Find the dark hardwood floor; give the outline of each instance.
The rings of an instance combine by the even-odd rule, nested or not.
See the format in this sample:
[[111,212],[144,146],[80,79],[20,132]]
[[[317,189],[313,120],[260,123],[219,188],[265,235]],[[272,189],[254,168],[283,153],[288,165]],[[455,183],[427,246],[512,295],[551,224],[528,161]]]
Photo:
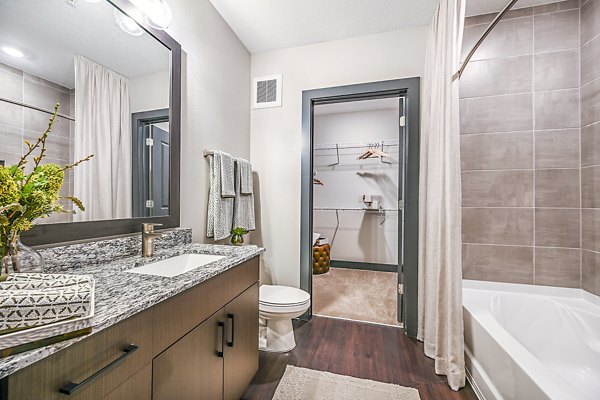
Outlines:
[[457,392],[452,391],[447,384],[445,378],[435,374],[433,361],[423,354],[423,347],[421,343],[408,337],[399,328],[314,316],[310,322],[294,321],[297,346],[291,353],[280,354],[260,352],[259,370],[242,397],[245,400],[271,399],[287,365],[291,365],[378,381],[397,384],[418,389],[422,400],[447,400],[460,399],[477,400],[476,396],[469,385]]

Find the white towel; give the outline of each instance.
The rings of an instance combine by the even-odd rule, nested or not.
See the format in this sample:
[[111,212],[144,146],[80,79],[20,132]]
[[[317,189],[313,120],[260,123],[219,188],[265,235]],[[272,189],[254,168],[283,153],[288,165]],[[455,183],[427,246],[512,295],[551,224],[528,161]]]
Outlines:
[[240,168],[241,180],[241,188],[240,193],[248,195],[253,193],[253,188],[252,167],[250,162],[244,159],[238,158],[236,160],[239,170]]
[[[254,196],[253,195],[252,187],[250,184],[250,191],[247,195],[243,192],[242,188],[244,180],[248,180],[248,175],[251,183],[252,177],[252,168],[250,163],[246,160],[237,158],[236,161],[237,167],[235,170],[235,181],[236,195],[234,207],[234,212],[233,223],[234,227],[240,227],[250,231],[255,230]],[[246,181],[246,190],[248,190],[248,184]]]
[[233,222],[233,218],[234,198],[222,197],[221,185],[222,181],[221,176],[222,152],[215,151],[212,157],[209,157],[210,181],[208,208],[207,233],[207,237],[212,237],[216,240],[221,240],[229,237]]
[[221,171],[221,197],[235,197],[234,174],[234,160],[232,156],[227,153],[223,152],[216,152],[220,155]]

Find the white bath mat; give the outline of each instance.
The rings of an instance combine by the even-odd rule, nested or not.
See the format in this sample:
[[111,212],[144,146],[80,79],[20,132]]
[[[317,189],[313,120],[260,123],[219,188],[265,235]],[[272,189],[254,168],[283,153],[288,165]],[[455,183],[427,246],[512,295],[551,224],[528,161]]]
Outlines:
[[365,400],[421,400],[417,389],[352,377],[297,367],[288,365],[284,374],[276,390],[273,400],[354,400],[358,399]]

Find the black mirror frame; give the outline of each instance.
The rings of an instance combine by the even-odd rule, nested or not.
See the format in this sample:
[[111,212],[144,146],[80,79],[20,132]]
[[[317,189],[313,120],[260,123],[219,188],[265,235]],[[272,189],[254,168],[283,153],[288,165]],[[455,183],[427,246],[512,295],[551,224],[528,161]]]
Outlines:
[[[155,29],[145,23],[140,23],[146,32],[171,51],[171,82],[170,105],[170,121],[171,144],[170,167],[170,215],[159,217],[135,218],[66,223],[48,224],[38,225],[31,230],[23,233],[22,238],[27,245],[36,246],[83,240],[141,232],[141,223],[156,223],[163,224],[162,228],[174,228],[180,226],[180,153],[181,131],[181,46],[177,41],[164,31]],[[105,0],[110,4],[129,15],[136,7],[127,0]]]

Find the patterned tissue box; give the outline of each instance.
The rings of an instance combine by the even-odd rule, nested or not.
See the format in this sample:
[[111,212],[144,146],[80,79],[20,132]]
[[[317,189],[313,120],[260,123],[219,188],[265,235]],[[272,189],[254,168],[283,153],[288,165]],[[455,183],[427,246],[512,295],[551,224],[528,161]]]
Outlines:
[[34,274],[24,273],[9,275],[6,280],[0,283],[0,350],[27,344],[38,341],[47,340],[39,343],[48,344],[48,339],[55,337],[55,341],[74,332],[89,333],[94,305],[94,281],[92,277],[81,275],[51,274]]

